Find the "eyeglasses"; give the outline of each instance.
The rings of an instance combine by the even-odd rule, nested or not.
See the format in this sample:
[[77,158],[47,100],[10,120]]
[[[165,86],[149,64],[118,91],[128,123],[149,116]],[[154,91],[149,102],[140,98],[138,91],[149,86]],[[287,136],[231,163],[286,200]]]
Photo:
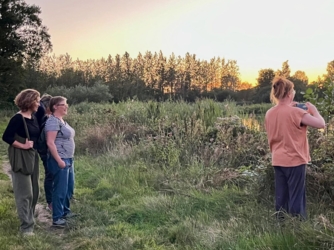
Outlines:
[[58,104],[55,106],[63,106],[68,107],[68,104]]

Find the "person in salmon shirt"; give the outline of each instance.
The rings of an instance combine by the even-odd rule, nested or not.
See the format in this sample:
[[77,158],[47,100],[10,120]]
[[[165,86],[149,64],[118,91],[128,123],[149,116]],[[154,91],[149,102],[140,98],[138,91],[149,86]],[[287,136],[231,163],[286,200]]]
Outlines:
[[283,77],[275,77],[272,82],[272,86],[270,98],[275,105],[266,112],[265,119],[265,127],[269,145],[272,156],[272,164],[275,174],[275,207],[278,220],[284,220],[285,213],[305,219],[307,218],[306,207],[306,194],[305,189],[306,169],[306,165],[310,160],[309,146],[307,135],[307,126],[320,129],[325,127],[325,122],[315,106],[309,102],[305,103],[306,109],[295,107],[297,103],[293,101],[295,94],[294,83]]

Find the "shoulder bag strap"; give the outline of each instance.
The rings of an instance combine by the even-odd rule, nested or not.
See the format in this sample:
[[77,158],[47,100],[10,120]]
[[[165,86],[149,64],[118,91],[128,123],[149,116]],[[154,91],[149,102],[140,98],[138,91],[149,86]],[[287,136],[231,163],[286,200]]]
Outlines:
[[23,121],[25,129],[26,135],[29,141],[30,141],[30,137],[27,126],[27,125],[24,117],[21,113]]

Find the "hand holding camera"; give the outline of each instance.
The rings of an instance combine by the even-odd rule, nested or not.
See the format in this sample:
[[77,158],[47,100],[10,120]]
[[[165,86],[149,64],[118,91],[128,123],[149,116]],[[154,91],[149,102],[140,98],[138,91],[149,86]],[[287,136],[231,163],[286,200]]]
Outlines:
[[313,115],[318,112],[317,108],[312,103],[308,102],[304,103],[296,103],[295,106],[296,107],[300,108],[307,111],[312,115]]
[[306,104],[304,103],[296,103],[295,107],[296,107],[300,108],[304,110],[308,110],[308,108]]
[[305,105],[306,105],[308,109],[306,110],[312,115],[313,115],[317,113],[319,113],[316,107],[316,106],[309,102],[306,102]]

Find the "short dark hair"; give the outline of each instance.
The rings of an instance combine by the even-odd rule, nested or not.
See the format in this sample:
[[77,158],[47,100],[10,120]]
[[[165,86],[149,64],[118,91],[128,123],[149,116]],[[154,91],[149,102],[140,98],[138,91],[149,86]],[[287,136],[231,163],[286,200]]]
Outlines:
[[55,111],[54,106],[58,104],[62,101],[67,101],[67,98],[66,98],[62,96],[54,96],[56,97],[52,97],[49,104],[50,110],[53,114],[54,112]]
[[34,102],[39,102],[40,94],[37,90],[33,89],[26,89],[24,90],[23,90],[15,97],[14,102],[17,107],[23,112],[27,111],[33,107]]

